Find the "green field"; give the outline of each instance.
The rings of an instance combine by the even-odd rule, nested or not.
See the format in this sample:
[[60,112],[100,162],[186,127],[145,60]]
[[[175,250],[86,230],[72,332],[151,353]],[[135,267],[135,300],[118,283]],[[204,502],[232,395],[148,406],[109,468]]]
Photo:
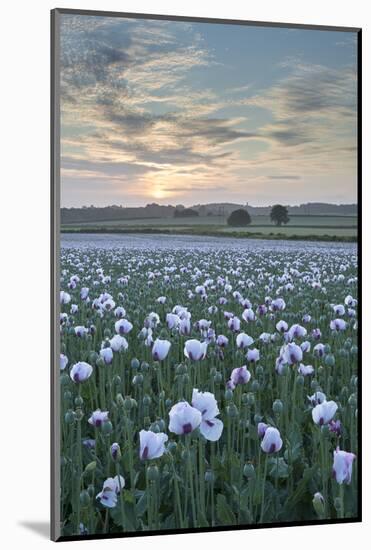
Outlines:
[[290,222],[285,226],[277,227],[270,222],[269,216],[256,216],[252,218],[252,223],[245,228],[228,227],[225,216],[207,216],[184,219],[174,218],[157,218],[105,221],[97,222],[85,222],[62,225],[62,231],[87,231],[91,232],[95,229],[100,232],[121,232],[131,231],[146,232],[152,230],[156,232],[163,230],[168,232],[173,229],[173,233],[212,234],[236,234],[236,232],[241,236],[245,234],[258,233],[264,236],[277,236],[278,234],[289,237],[297,236],[302,237],[314,236],[314,238],[323,236],[355,239],[357,235],[357,217],[353,216],[290,216]]

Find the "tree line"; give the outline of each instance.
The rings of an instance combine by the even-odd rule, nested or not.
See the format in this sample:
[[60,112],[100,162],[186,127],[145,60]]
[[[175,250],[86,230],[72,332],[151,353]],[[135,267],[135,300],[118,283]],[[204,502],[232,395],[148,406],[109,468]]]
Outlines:
[[[242,227],[251,224],[251,216],[246,210],[242,209],[237,209],[231,213],[227,220],[227,225],[235,227]],[[284,205],[277,204],[272,207],[270,214],[270,219],[276,226],[280,226],[288,223],[290,219],[288,215],[288,209]]]

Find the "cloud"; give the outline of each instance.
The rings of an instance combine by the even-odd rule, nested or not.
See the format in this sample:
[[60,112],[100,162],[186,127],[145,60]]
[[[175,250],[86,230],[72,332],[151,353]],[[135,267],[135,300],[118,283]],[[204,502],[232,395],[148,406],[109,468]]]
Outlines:
[[300,176],[292,175],[270,175],[266,178],[273,180],[292,180],[297,181],[295,180],[300,180],[301,178]]

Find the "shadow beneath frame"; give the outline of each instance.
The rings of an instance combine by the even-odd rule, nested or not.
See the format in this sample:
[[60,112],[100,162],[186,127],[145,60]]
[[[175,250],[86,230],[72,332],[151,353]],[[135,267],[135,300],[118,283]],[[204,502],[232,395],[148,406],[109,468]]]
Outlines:
[[37,534],[43,538],[45,538],[49,539],[50,537],[50,523],[45,521],[19,521],[18,525],[32,531]]

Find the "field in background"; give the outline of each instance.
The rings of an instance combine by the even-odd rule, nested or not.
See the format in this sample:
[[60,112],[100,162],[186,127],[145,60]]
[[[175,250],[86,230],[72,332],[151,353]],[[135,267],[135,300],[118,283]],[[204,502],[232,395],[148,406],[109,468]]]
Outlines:
[[134,231],[143,232],[152,230],[156,232],[162,230],[175,233],[209,234],[217,235],[226,233],[239,234],[239,236],[248,235],[252,233],[273,237],[278,235],[305,237],[311,236],[320,237],[324,236],[355,239],[357,235],[357,216],[315,216],[290,216],[290,222],[285,226],[277,227],[270,222],[269,216],[256,216],[252,218],[252,223],[246,227],[231,227],[227,225],[226,218],[221,216],[211,216],[187,218],[183,219],[175,218],[156,218],[106,221],[96,222],[85,222],[62,225],[62,231],[76,231],[81,232],[94,230],[108,232],[130,232]]

